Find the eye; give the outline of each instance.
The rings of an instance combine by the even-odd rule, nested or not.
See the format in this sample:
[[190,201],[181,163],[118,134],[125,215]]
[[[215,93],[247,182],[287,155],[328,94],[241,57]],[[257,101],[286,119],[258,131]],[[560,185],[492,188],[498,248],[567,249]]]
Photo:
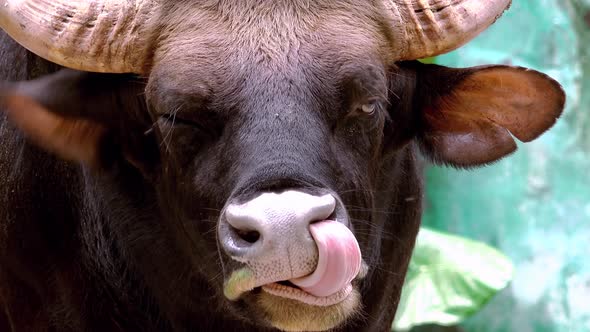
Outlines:
[[214,137],[220,136],[223,129],[223,127],[217,119],[215,115],[202,111],[200,116],[197,118],[187,116],[183,116],[176,113],[170,113],[161,115],[159,118],[165,125],[178,128],[184,128],[193,132],[197,132]]
[[165,120],[168,124],[173,125],[183,125],[195,127],[200,128],[201,126],[200,124],[194,121],[188,120],[180,117],[176,114],[164,114],[160,116],[160,119]]
[[378,112],[382,104],[379,100],[372,100],[374,101],[369,101],[361,105],[357,106],[356,111],[357,114],[364,115],[373,115]]
[[371,115],[376,112],[377,106],[375,103],[369,103],[367,104],[363,104],[360,109],[364,114]]

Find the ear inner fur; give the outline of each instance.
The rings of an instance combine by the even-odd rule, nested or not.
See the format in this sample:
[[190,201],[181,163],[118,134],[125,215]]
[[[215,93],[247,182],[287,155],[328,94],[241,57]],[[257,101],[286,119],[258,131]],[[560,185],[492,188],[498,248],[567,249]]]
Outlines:
[[478,117],[485,118],[509,130],[515,137],[524,142],[530,142],[539,136],[554,124],[561,114],[565,103],[565,96],[560,86],[546,75],[526,68],[501,66],[493,66],[475,72],[467,77],[453,90],[453,94],[457,96],[456,101],[461,103],[463,108],[472,107],[478,107],[471,110]]
[[473,166],[493,162],[517,149],[513,136],[524,142],[532,141],[553,125],[563,110],[565,102],[565,94],[558,83],[542,73],[520,67],[500,66],[477,67],[464,69],[453,69],[436,66],[424,66],[418,70],[426,82],[430,96],[428,101],[418,109],[422,118],[422,131],[420,135],[425,149],[436,162],[449,163],[458,166]]
[[70,119],[54,114],[35,101],[27,97],[19,95],[13,95],[4,97],[3,105],[6,113],[12,122],[23,131],[28,138],[41,147],[67,160],[80,162],[95,167],[98,163],[99,145],[106,132],[104,127],[94,122],[81,119]]

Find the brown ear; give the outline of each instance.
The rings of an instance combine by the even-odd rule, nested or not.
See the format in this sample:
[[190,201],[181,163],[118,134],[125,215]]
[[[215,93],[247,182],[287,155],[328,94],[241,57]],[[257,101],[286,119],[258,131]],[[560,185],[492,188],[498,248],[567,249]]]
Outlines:
[[[153,159],[154,149],[143,148],[143,145],[151,145],[153,137],[142,135],[152,122],[146,109],[145,101],[143,97],[144,83],[136,77],[129,75],[96,74],[64,69],[57,72],[29,81],[0,83],[0,112],[6,113],[9,120],[21,130],[32,142],[64,159],[83,163],[90,167],[97,168],[111,165],[113,159],[118,157],[127,158],[132,165],[147,159]],[[146,150],[151,154],[145,157]],[[141,169],[147,169],[144,164]]]
[[28,97],[8,92],[3,94],[2,108],[9,118],[32,142],[64,159],[83,163],[89,166],[96,166],[98,162],[98,154],[100,143],[106,132],[106,128],[95,122],[83,119],[70,119],[56,113],[52,113],[38,102]]
[[451,69],[437,66],[420,71],[420,75],[432,75],[425,79],[428,92],[431,98],[421,107],[422,117],[422,132],[419,136],[425,150],[435,162],[460,166],[475,166],[495,161],[516,150],[516,144],[512,136],[524,142],[529,142],[538,137],[553,125],[562,113],[565,102],[565,95],[559,83],[539,72],[518,67],[494,66],[465,69]]

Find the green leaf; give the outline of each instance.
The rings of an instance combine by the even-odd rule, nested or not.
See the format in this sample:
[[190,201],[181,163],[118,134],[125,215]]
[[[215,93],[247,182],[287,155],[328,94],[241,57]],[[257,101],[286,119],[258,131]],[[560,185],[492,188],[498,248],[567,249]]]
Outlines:
[[513,266],[510,260],[497,250],[479,242],[422,228],[418,236],[415,249],[410,264],[393,328],[399,331],[406,331],[414,326],[426,324],[451,325],[457,324],[478,311],[499,291],[506,287],[513,275]]
[[419,61],[426,64],[432,64],[436,63],[436,57],[428,57],[430,58],[425,58],[417,60]]

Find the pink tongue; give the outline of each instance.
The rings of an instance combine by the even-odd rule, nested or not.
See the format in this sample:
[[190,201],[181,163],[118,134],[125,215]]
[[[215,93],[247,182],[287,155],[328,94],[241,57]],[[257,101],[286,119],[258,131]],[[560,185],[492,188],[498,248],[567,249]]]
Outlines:
[[317,297],[326,297],[332,295],[345,288],[356,277],[360,270],[361,266],[361,254],[359,246],[352,232],[346,226],[336,221],[329,220],[310,224],[310,231],[318,247],[319,257],[317,267],[313,273],[305,277],[289,280],[303,290]]

